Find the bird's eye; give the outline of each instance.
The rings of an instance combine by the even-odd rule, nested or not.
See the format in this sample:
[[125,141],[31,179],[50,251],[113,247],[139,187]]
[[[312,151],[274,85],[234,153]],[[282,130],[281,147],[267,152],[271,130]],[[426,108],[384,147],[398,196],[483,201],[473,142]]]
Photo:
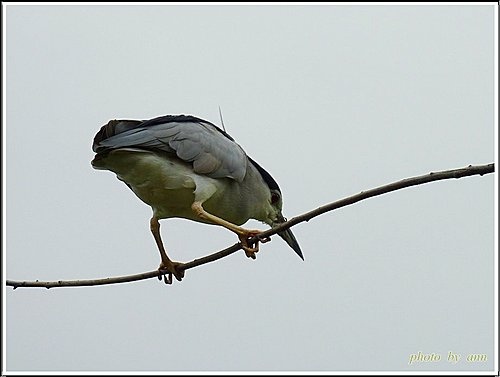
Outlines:
[[280,199],[280,195],[276,192],[272,192],[271,195],[271,202],[272,204],[276,204],[279,200]]

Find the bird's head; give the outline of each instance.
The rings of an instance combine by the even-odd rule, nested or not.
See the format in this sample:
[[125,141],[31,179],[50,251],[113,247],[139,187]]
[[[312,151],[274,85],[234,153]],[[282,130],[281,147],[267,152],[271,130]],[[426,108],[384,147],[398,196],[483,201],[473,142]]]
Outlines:
[[[277,189],[270,189],[270,201],[272,212],[270,219],[269,225],[273,227],[280,225],[286,221],[282,213],[282,197],[281,192]],[[303,261],[304,259],[301,249],[295,237],[290,228],[285,230],[277,233],[296,253]]]
[[[252,164],[256,167],[269,189],[268,196],[268,202],[266,206],[268,208],[267,215],[263,221],[272,227],[278,226],[286,221],[286,220],[282,213],[282,204],[283,204],[281,191],[278,185],[271,175],[253,160],[249,158]],[[301,249],[295,237],[290,228],[277,233],[296,253],[303,261],[304,259]]]

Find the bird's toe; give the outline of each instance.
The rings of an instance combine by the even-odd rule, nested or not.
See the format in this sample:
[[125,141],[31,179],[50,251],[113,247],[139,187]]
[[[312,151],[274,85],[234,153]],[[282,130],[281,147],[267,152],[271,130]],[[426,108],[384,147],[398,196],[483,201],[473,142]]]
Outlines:
[[245,252],[246,256],[252,259],[256,259],[256,253],[260,250],[257,248],[252,248],[243,246],[243,248]]
[[182,268],[184,264],[179,262],[168,261],[167,263],[161,262],[158,270],[162,274],[158,276],[159,280],[163,279],[166,284],[172,284],[173,280],[172,279],[172,275],[179,281],[181,281],[185,274],[185,270]]
[[253,259],[256,259],[256,254],[259,250],[259,247],[258,240],[255,242],[250,242],[250,239],[256,236],[261,232],[259,231],[247,231],[249,232],[244,235],[240,235],[239,237],[242,247],[245,252],[246,256]]

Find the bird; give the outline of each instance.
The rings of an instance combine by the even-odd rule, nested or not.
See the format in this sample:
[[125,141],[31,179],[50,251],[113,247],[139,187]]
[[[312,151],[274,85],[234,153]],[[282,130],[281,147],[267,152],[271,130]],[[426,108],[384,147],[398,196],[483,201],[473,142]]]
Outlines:
[[[258,236],[262,231],[240,227],[250,219],[256,219],[272,227],[287,221],[282,212],[282,193],[277,183],[271,175],[245,152],[241,146],[224,130],[209,121],[190,115],[161,115],[148,120],[113,119],[102,126],[93,139],[92,149],[96,153],[91,163],[94,169],[111,171],[132,190],[137,197],[152,208],[153,214],[150,220],[150,228],[161,257],[159,271],[165,271],[165,283],[172,284],[172,275],[180,282],[184,276],[183,264],[169,259],[161,237],[159,219],[182,218],[202,223],[220,225],[236,234],[247,257],[255,259],[259,248]],[[294,251],[304,261],[303,254],[293,232],[289,228],[277,233]]]

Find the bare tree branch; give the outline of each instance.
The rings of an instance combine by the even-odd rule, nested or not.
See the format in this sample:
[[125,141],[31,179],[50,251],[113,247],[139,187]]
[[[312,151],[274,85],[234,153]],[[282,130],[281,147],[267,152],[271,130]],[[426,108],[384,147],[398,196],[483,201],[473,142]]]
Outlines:
[[[412,186],[418,185],[440,180],[465,177],[467,176],[488,174],[494,172],[494,163],[476,166],[469,165],[468,167],[431,173],[425,175],[408,178],[353,195],[325,205],[311,211],[295,217],[280,225],[265,231],[259,235],[258,239],[265,239],[302,222],[307,221],[322,214],[369,198]],[[122,283],[147,279],[156,277],[160,279],[167,272],[155,270],[134,275],[116,277],[99,279],[60,281],[19,281],[7,280],[6,285],[11,286],[15,289],[19,287],[41,287],[45,288],[62,287],[92,286]],[[236,243],[228,248],[186,263],[182,265],[181,269],[186,270],[205,264],[209,263],[230,255],[241,249],[241,243]],[[253,241],[257,241],[257,237]]]

